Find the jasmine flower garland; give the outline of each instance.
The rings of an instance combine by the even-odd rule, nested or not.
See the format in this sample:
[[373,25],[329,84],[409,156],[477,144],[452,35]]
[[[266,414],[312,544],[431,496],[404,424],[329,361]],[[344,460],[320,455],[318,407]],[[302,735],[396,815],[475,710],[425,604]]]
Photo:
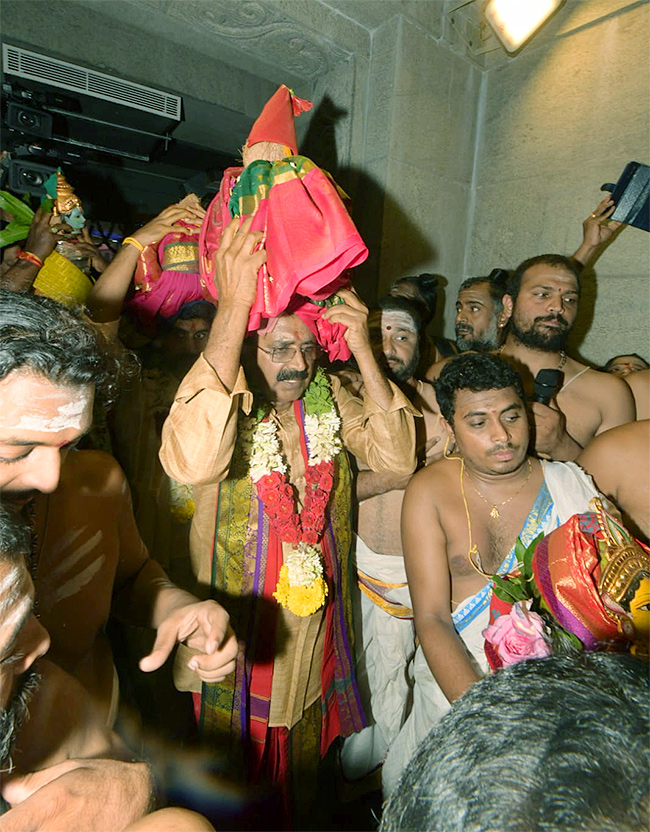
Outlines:
[[266,417],[263,411],[242,421],[241,448],[249,463],[249,473],[274,531],[281,541],[293,544],[293,549],[282,565],[275,596],[279,603],[301,616],[311,615],[323,606],[327,593],[319,544],[325,525],[325,515],[334,480],[334,459],[341,450],[340,419],[336,412],[328,379],[319,367],[303,398],[305,412],[304,423],[299,419],[308,452],[308,461],[305,474],[306,488],[303,509],[298,513],[292,487],[288,480],[277,425]]

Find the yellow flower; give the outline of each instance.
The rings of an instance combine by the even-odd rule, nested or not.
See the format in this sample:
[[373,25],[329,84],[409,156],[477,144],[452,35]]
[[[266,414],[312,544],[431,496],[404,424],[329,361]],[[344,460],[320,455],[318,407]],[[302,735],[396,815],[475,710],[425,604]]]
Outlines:
[[195,505],[193,500],[189,499],[182,505],[174,505],[170,506],[170,513],[175,522],[182,524],[186,524],[191,521],[195,512]]
[[311,615],[323,606],[328,593],[327,586],[322,577],[317,579],[308,586],[291,586],[289,579],[289,571],[286,565],[282,565],[276,590],[273,595],[280,604],[295,614],[303,617]]

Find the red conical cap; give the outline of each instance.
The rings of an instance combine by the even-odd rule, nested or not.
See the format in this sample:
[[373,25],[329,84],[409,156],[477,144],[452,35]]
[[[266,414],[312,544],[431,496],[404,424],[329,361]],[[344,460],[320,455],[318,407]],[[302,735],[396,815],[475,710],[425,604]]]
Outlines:
[[249,148],[256,143],[264,141],[288,146],[291,150],[293,155],[297,154],[297,142],[294,121],[294,117],[312,109],[313,103],[297,97],[286,85],[282,85],[267,102],[252,128],[246,143]]

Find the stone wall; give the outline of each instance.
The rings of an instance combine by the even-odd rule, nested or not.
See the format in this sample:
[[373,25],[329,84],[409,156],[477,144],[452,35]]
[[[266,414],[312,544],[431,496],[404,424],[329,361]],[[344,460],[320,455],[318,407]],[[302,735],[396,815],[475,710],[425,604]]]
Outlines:
[[[478,139],[475,178],[475,201],[464,272],[468,275],[488,273],[495,266],[512,267],[527,257],[546,252],[572,253],[582,240],[581,222],[601,199],[600,185],[617,179],[628,161],[650,162],[650,79],[649,56],[650,6],[635,4],[616,15],[593,20],[579,6],[569,14],[558,37],[538,49],[534,41],[512,61],[486,72],[484,109]],[[618,353],[638,352],[650,360],[648,325],[650,314],[650,234],[628,227],[598,260],[594,272],[585,276],[583,296],[574,345],[586,360],[599,364]],[[592,4],[602,13],[605,4]]]

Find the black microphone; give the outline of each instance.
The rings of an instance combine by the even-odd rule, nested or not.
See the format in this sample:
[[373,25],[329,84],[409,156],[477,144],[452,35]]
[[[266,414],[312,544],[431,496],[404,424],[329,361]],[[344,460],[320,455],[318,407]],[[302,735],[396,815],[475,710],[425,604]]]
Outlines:
[[533,401],[548,405],[552,397],[557,393],[563,382],[563,373],[557,369],[541,369],[537,374],[534,381],[534,388]]

